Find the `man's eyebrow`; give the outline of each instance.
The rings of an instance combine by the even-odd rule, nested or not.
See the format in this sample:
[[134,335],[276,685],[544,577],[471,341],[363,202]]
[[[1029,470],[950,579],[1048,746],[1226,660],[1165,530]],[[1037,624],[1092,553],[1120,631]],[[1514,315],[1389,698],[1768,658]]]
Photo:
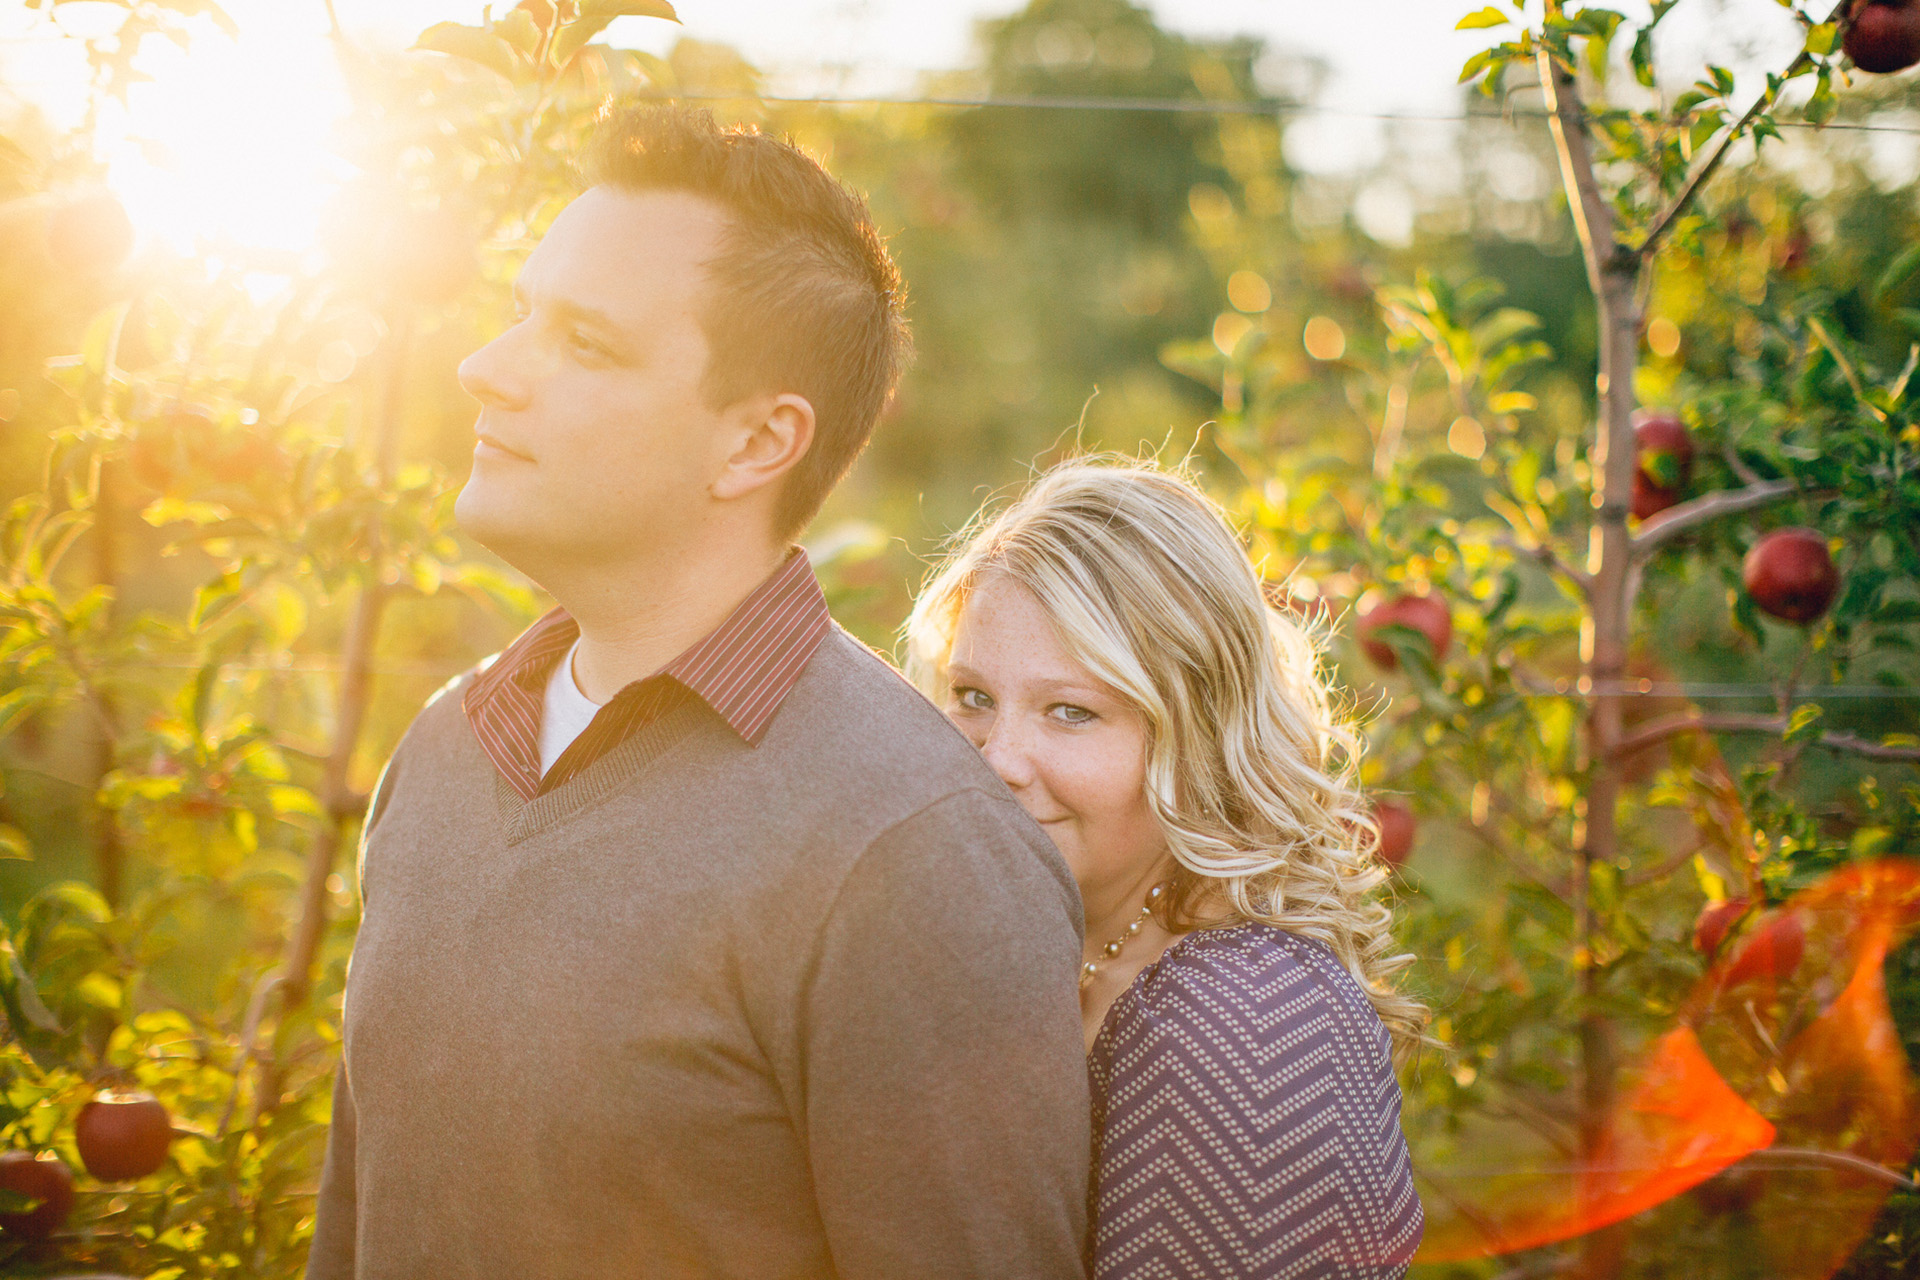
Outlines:
[[[611,335],[618,336],[622,330],[609,314],[599,309],[564,298],[552,298],[545,301],[545,305],[563,318],[584,322],[592,326],[609,331]],[[528,293],[522,284],[516,281],[513,287],[513,296],[517,306],[530,307]]]

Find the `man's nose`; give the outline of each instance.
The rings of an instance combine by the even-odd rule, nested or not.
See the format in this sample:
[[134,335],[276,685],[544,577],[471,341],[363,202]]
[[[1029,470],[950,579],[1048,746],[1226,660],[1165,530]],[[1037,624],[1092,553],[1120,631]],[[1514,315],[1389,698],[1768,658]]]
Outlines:
[[507,410],[525,409],[530,399],[534,380],[520,333],[521,326],[516,325],[464,359],[458,366],[457,377],[463,389],[486,407]]
[[1034,774],[1031,756],[1023,737],[1006,717],[995,717],[995,721],[981,747],[982,755],[1008,788],[1016,791],[1031,784]]

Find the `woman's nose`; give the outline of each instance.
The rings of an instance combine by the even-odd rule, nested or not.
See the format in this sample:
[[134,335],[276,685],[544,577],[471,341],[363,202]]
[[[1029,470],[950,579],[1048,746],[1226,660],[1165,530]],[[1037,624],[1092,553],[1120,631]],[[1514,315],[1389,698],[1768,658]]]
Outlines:
[[1006,718],[997,718],[981,748],[982,754],[995,772],[1008,787],[1016,791],[1032,783],[1034,772],[1030,754],[1017,731],[1010,727]]

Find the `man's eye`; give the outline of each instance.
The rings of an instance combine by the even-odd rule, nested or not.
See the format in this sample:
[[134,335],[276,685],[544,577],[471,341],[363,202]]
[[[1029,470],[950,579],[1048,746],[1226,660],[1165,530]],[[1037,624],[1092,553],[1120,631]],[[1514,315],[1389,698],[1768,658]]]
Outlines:
[[983,691],[976,688],[962,686],[953,689],[953,696],[956,703],[964,709],[977,711],[992,709],[993,699]]
[[1096,714],[1086,708],[1070,704],[1056,704],[1049,710],[1049,714],[1065,723],[1075,725],[1085,724],[1097,719]]

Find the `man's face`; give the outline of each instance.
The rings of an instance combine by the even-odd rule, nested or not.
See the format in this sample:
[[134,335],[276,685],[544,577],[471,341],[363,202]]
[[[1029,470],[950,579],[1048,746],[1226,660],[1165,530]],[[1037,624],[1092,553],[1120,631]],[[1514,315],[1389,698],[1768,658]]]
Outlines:
[[726,410],[710,406],[701,389],[710,353],[699,315],[709,285],[703,265],[716,254],[727,222],[720,206],[681,191],[633,193],[595,186],[566,207],[526,263],[516,285],[518,322],[459,366],[460,384],[481,403],[472,473],[455,506],[461,527],[537,580],[543,571],[584,569],[667,555],[694,537],[712,508],[707,488],[733,448]]

